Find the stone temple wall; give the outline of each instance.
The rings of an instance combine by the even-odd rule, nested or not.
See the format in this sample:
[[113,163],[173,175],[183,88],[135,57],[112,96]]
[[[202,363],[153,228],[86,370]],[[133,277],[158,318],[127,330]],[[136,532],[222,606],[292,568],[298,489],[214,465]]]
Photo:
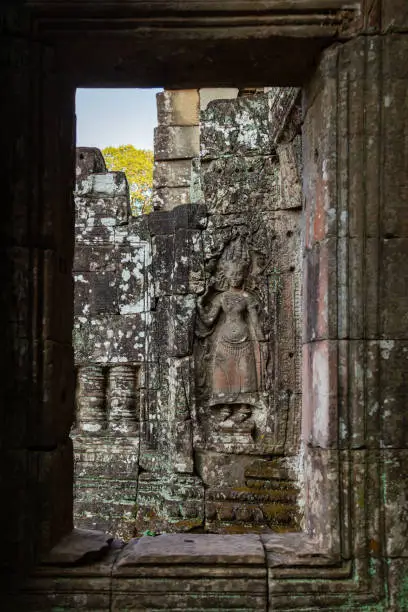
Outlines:
[[76,421],[73,435],[75,458],[75,516],[78,524],[114,530],[126,538],[131,533],[126,526],[132,519],[137,489],[141,398],[144,386],[142,365],[145,361],[147,320],[150,307],[148,301],[146,271],[151,245],[139,235],[137,222],[131,219],[127,180],[122,172],[107,172],[102,155],[98,149],[79,148],[77,152],[75,205],[76,209],[74,274],[75,288],[75,314],[73,338],[76,368]]
[[120,173],[107,173],[99,150],[78,149],[76,202],[75,313],[74,342],[77,370],[77,420],[73,435],[76,464],[75,514],[77,526],[106,529],[124,538],[146,531],[205,531],[227,533],[298,529],[299,516],[294,462],[299,451],[301,398],[300,381],[301,275],[300,220],[302,206],[298,90],[273,88],[264,93],[237,97],[237,91],[219,99],[216,90],[165,91],[157,97],[159,125],[155,135],[155,211],[146,217],[130,218],[125,177]]

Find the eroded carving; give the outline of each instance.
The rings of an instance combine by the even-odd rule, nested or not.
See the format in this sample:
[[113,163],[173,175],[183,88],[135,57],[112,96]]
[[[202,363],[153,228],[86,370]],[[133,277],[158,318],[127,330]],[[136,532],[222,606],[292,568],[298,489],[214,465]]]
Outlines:
[[77,375],[76,398],[76,426],[78,430],[90,433],[98,433],[106,428],[105,391],[105,379],[103,367],[96,365],[91,365],[78,368]]
[[256,293],[247,286],[252,264],[251,257],[238,239],[224,250],[215,274],[210,280],[207,290],[197,301],[198,319],[196,334],[199,339],[197,367],[198,378],[197,383],[201,405],[212,412],[207,416],[217,418],[221,428],[228,429],[235,426],[252,430],[253,422],[251,418],[253,409],[259,401],[259,394],[264,388],[265,370],[268,354],[262,320],[262,308],[260,300]]
[[133,432],[138,428],[139,420],[137,412],[136,391],[136,369],[132,366],[115,366],[110,368],[108,376],[108,399],[109,421],[109,428],[113,431],[124,434],[128,434]]

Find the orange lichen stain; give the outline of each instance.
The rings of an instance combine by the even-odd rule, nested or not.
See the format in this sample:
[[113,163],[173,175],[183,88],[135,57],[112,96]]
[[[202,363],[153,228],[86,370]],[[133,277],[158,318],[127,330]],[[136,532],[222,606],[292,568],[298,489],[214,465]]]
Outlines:
[[318,175],[316,180],[315,191],[315,204],[313,224],[313,238],[315,242],[319,242],[326,237],[325,219],[324,194],[325,186],[325,182],[322,177]]
[[370,539],[369,544],[369,552],[374,554],[378,554],[380,551],[380,545],[378,541],[373,539]]
[[177,530],[186,531],[202,526],[203,522],[203,520],[199,518],[193,518],[195,519],[173,520],[169,520],[169,522],[171,522],[172,527],[176,528]]

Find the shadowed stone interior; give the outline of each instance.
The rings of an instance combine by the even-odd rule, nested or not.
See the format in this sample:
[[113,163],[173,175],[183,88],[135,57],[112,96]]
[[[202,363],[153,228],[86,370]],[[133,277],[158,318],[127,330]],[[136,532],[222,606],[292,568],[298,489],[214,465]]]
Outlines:
[[[3,147],[0,279],[2,319],[1,452],[3,545],[1,549],[2,609],[38,612],[40,610],[404,610],[407,602],[407,489],[406,365],[407,52],[408,13],[405,0],[30,0],[0,5]],[[301,220],[303,333],[302,333],[302,416],[299,497],[303,516],[302,532],[228,535],[177,533],[155,537],[154,554],[157,562],[147,564],[143,537],[124,544],[103,533],[73,531],[72,501],[73,450],[69,434],[74,419],[73,286],[75,88],[81,86],[165,86],[171,89],[212,87],[256,89],[264,85],[302,87],[302,221]],[[158,386],[151,413],[141,415],[139,422],[153,424],[138,440],[147,440],[152,452],[144,452],[142,474],[163,473],[155,458],[180,457],[176,481],[184,474],[191,455],[174,444],[159,450],[157,432],[162,430],[167,441],[176,439],[158,407],[165,387]],[[130,369],[109,376],[109,363],[95,377],[115,393],[102,396],[116,409],[114,438],[122,437],[134,400],[121,380],[130,381]],[[183,208],[174,208],[165,232],[146,228],[155,238],[158,259],[180,242],[174,240],[175,231],[207,231],[193,215],[187,225]],[[159,277],[163,292],[157,299],[170,298],[160,314],[186,312],[185,296],[191,293],[172,293],[172,277]],[[128,232],[122,192],[107,227],[101,224],[101,236]],[[106,195],[107,185],[125,186],[111,177],[89,181],[87,194]],[[109,413],[102,413],[98,400],[83,423],[109,424]],[[187,125],[189,140],[184,144],[187,163],[196,156],[195,125]],[[138,357],[131,366],[133,378],[142,389],[143,369]],[[163,322],[167,347],[178,346],[180,335],[176,326],[169,335]],[[92,307],[99,307],[108,284],[108,269]],[[162,130],[168,143],[178,144],[180,129]],[[193,426],[183,406],[179,420],[183,427]],[[210,555],[196,539],[212,537]],[[185,348],[163,358],[185,359]],[[154,490],[157,499],[163,494],[160,477]],[[192,184],[198,193],[206,189],[197,179]],[[207,142],[211,155],[220,141]],[[235,564],[238,537],[241,564]],[[189,563],[198,556],[212,563]],[[94,175],[104,175],[104,167],[94,167]],[[160,209],[150,220],[164,219]],[[212,547],[222,552],[222,565]],[[183,552],[176,560],[171,549]],[[185,184],[163,186],[184,189]]]

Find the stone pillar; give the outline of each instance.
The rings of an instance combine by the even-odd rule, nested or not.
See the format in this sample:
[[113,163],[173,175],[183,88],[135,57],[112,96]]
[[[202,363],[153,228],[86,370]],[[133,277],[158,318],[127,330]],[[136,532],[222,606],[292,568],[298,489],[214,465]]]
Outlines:
[[403,575],[408,569],[407,487],[408,447],[406,396],[408,341],[407,311],[408,193],[407,187],[408,137],[408,36],[388,33],[382,36],[364,36],[324,51],[318,71],[304,93],[304,133],[305,261],[303,360],[303,439],[306,450],[306,528],[322,545],[343,558],[354,560],[359,589],[368,588],[373,597],[386,597],[384,575],[389,577],[392,609],[397,610]]
[[[72,160],[74,104],[74,90],[66,79],[62,83],[56,66],[52,45],[44,46],[31,36],[29,19],[18,4],[3,3],[0,12],[2,84],[3,147],[7,153],[2,161],[2,202],[0,275],[2,287],[0,310],[2,324],[0,457],[4,478],[2,482],[2,518],[6,527],[0,563],[9,588],[12,578],[21,574],[72,528],[72,448],[68,435],[72,423],[74,390],[71,333],[73,218],[70,188],[73,179]],[[45,159],[53,160],[51,167]]]
[[191,203],[190,188],[192,177],[192,162],[199,154],[199,99],[198,90],[192,89],[190,90],[167,90],[157,95],[158,126],[155,130],[154,154],[155,158],[153,203],[155,210],[170,210],[179,205]]
[[109,369],[108,378],[108,399],[109,421],[109,427],[111,431],[123,434],[129,434],[136,431],[139,425],[139,408],[136,396],[136,369],[132,366],[113,366]]
[[90,433],[97,433],[105,429],[106,425],[105,392],[105,378],[102,366],[92,365],[78,368],[77,377],[76,402],[77,407],[76,420],[76,425],[78,430]]

